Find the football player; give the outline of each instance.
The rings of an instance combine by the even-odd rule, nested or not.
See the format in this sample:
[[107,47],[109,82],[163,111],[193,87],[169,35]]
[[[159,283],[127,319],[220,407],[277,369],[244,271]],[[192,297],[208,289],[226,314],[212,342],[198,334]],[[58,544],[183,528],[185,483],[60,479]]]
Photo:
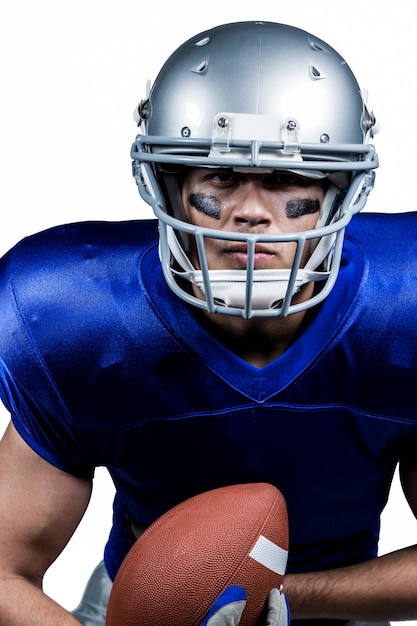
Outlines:
[[[193,37],[173,52],[135,112],[139,133],[132,147],[133,173],[141,195],[153,208],[156,220],[115,223],[80,223],[54,228],[20,241],[1,261],[0,384],[2,398],[12,417],[0,447],[0,623],[10,625],[104,625],[110,583],[139,532],[173,505],[197,493],[223,485],[261,480],[278,486],[288,503],[291,548],[284,588],[293,619],[340,624],[417,618],[417,552],[413,546],[378,558],[379,517],[386,503],[394,470],[399,463],[404,490],[413,511],[417,511],[416,455],[417,421],[414,412],[417,360],[414,324],[416,309],[417,214],[359,214],[373,186],[378,160],[372,142],[378,124],[348,65],[331,46],[303,30],[275,23],[247,22],[223,25]],[[103,557],[77,610],[70,614],[42,593],[42,575],[65,547],[89,503],[94,467],[107,466],[115,485],[114,522]],[[285,595],[275,591],[269,596],[268,626],[287,623]],[[240,619],[228,601],[203,623],[230,626]]]

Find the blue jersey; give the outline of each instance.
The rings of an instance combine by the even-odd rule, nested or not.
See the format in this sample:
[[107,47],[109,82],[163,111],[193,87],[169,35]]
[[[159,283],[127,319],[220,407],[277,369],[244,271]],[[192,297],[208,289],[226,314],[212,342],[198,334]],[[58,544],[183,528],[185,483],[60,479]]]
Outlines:
[[288,505],[290,528],[289,572],[336,567],[366,560],[376,555],[380,514],[386,502],[397,459],[414,453],[417,425],[414,396],[417,385],[416,317],[417,313],[417,214],[362,214],[355,217],[347,232],[341,270],[335,287],[294,343],[275,361],[260,369],[249,365],[218,342],[200,321],[198,312],[173,295],[163,279],[157,252],[156,221],[112,223],[90,222],[54,228],[19,242],[0,263],[0,392],[19,433],[32,448],[50,463],[77,476],[91,477],[96,466],[107,466],[116,486],[114,524],[105,553],[107,569],[113,578],[130,545],[125,529],[127,513],[139,524],[148,524],[172,506],[190,496],[221,485],[257,481],[271,482],[283,492]]

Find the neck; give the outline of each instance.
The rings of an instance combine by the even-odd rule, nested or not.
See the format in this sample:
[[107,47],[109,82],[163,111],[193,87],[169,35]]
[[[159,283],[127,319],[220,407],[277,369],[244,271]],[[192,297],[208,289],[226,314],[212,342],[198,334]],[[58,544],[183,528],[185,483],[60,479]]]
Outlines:
[[[253,318],[249,320],[243,318],[218,314],[203,313],[203,317],[207,326],[223,345],[244,360],[256,367],[261,368],[269,364],[283,354],[294,341],[309,318],[306,310],[299,313],[292,314],[287,317],[267,317]],[[299,293],[294,296],[294,302],[300,302],[307,297],[311,297],[314,285],[310,283],[303,286]]]
[[301,329],[306,313],[302,312],[285,318],[256,318],[249,320],[231,316],[204,313],[205,322],[210,330],[223,345],[245,361],[256,367],[261,368],[267,365],[284,353],[293,342]]

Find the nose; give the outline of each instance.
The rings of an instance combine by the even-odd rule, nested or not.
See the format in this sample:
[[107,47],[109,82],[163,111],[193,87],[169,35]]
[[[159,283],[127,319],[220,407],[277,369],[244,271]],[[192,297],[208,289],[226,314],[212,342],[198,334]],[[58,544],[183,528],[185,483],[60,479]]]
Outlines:
[[271,224],[272,218],[270,207],[270,199],[268,199],[268,195],[262,187],[255,181],[246,181],[240,185],[239,192],[237,195],[233,215],[234,222],[237,227],[266,228]]

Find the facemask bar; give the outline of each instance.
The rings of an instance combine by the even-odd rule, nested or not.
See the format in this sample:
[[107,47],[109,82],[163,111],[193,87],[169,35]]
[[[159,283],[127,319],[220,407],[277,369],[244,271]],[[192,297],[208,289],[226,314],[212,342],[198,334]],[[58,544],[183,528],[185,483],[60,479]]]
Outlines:
[[[372,145],[300,145],[300,152],[312,160],[295,162],[290,158],[271,159],[260,158],[260,151],[266,143],[268,150],[283,148],[282,142],[237,141],[240,146],[250,150],[250,158],[207,157],[208,142],[197,140],[192,143],[197,153],[190,155],[190,139],[184,142],[180,140],[139,136],[132,147],[133,171],[142,198],[151,205],[159,221],[160,237],[160,255],[165,278],[170,287],[180,298],[197,307],[213,313],[219,313],[247,318],[266,316],[284,316],[310,308],[320,303],[330,292],[337,277],[343,245],[344,230],[354,214],[362,209],[373,183],[373,170],[379,164]],[[319,170],[326,172],[352,172],[352,181],[341,204],[334,221],[309,231],[276,235],[240,235],[236,233],[197,227],[169,215],[154,172],[154,163],[176,165],[239,167],[258,167],[288,169],[296,168],[307,176],[311,172]],[[208,269],[204,242],[206,238],[241,241],[248,246],[248,263],[239,278],[244,284],[244,303],[240,306],[226,306],[218,301],[213,292],[212,282],[217,272]],[[268,280],[285,283],[285,289],[279,303],[273,308],[268,307],[259,309],[252,306],[253,294],[264,277],[258,275],[263,270],[254,270],[254,256],[256,243],[296,242],[295,258],[291,270],[269,270],[274,276],[267,276],[268,271],[264,271],[265,283],[262,289],[268,289]],[[185,263],[185,273],[174,269],[172,238],[178,233],[194,237],[199,257],[200,269],[197,273],[184,253],[189,265],[189,274],[198,274],[205,300],[197,297],[181,287],[177,278],[182,275],[186,278],[187,268]],[[300,266],[304,245],[310,239],[319,240],[319,245],[327,245],[331,268],[324,272],[314,272]],[[322,289],[308,300],[297,304],[291,304],[293,296],[304,282],[322,280]],[[151,146],[158,146],[160,150],[162,142],[164,152],[148,152]],[[187,154],[182,154],[182,143],[187,146]],[[175,149],[175,154],[167,154],[166,151]],[[360,160],[351,161],[354,156]],[[327,152],[329,159],[324,158]]]
[[[236,168],[256,167],[270,169],[295,169],[305,172],[306,177],[311,172],[319,170],[327,173],[344,171],[349,172],[367,171],[378,167],[378,161],[374,146],[370,144],[300,144],[298,152],[303,156],[301,161],[295,161],[291,156],[285,157],[285,142],[260,141],[256,140],[235,140],[230,142],[230,147],[249,155],[245,156],[210,155],[211,139],[183,139],[154,136],[138,135],[132,146],[131,153],[134,168],[136,163],[157,163],[173,167],[183,165],[187,166],[212,167],[218,166]],[[268,152],[277,151],[283,155],[278,158],[268,158]],[[137,175],[134,169],[133,175]]]
[[[250,302],[253,310],[268,309],[277,309],[277,303],[282,302],[287,291],[290,274],[290,269],[274,269],[254,270],[250,273],[246,270],[208,270],[210,292],[215,303],[247,310],[248,298],[246,291],[250,281]],[[171,260],[171,271],[176,276],[197,285],[202,292],[206,292],[204,278],[207,274],[193,266],[187,254],[190,236],[179,229],[174,230],[170,225],[167,229],[167,240],[174,262]],[[335,240],[335,234],[311,241],[313,251],[303,269],[298,269],[293,291],[297,291],[306,283],[326,280],[330,276],[329,265],[330,256]],[[331,185],[327,191],[325,200],[322,207],[322,214],[315,228],[330,224],[332,220],[327,220],[329,215],[335,217],[339,214],[340,204],[339,200],[340,192],[335,185]],[[249,252],[249,258],[253,261],[257,239],[253,238],[249,241],[244,234],[241,238]],[[169,175],[172,202],[179,202],[179,190],[175,183],[175,176]],[[184,219],[176,207],[175,214],[180,221]],[[204,264],[204,247],[199,255],[203,260],[200,264]],[[304,243],[298,247],[301,256]],[[297,266],[301,264],[296,260]]]
[[[344,229],[353,217],[347,210],[338,222],[337,233],[333,225],[299,233],[289,233],[285,235],[237,235],[233,232],[226,232],[187,225],[169,216],[160,225],[160,234],[161,244],[160,249],[162,265],[167,282],[175,293],[185,301],[211,313],[219,313],[247,318],[279,316],[284,317],[289,314],[296,313],[319,304],[330,292],[337,277],[343,245]],[[244,242],[248,245],[248,259],[247,270],[240,270],[244,276],[245,290],[245,302],[243,308],[229,307],[217,303],[213,293],[211,278],[217,272],[209,270],[206,257],[204,242],[207,237]],[[277,242],[293,242],[297,244],[292,270],[270,270],[275,280],[280,271],[285,285],[285,293],[279,306],[275,308],[255,309],[251,306],[254,286],[254,251],[257,243],[274,243]],[[206,300],[202,300],[184,290],[178,285],[177,278],[182,273],[172,271],[172,264],[170,242],[170,229],[185,231],[195,237]],[[331,269],[327,272],[308,272],[306,277],[312,280],[323,280],[323,285],[321,291],[308,300],[297,304],[291,304],[299,277],[301,258],[306,240],[329,237],[333,238]],[[351,202],[354,190],[345,197],[344,203]],[[264,270],[266,279],[268,272]]]

